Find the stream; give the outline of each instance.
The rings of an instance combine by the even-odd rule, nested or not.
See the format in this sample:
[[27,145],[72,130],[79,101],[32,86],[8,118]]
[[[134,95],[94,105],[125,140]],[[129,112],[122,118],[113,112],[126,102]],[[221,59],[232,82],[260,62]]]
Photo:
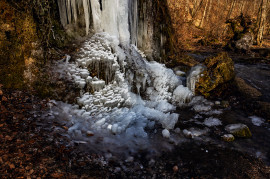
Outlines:
[[[171,112],[166,113],[166,110],[171,104],[167,102],[153,103],[149,101],[145,104],[137,101],[143,100],[136,93],[128,92],[137,102],[128,110],[125,106],[121,107],[122,103],[119,103],[118,108],[106,109],[100,108],[103,110],[108,110],[104,113],[97,113],[91,109],[98,109],[103,106],[92,107],[85,111],[84,105],[87,100],[91,99],[87,93],[87,98],[83,97],[85,94],[79,99],[79,104],[82,108],[77,105],[73,105],[58,101],[49,101],[50,110],[42,115],[43,120],[47,121],[46,127],[49,128],[54,123],[59,123],[59,127],[54,128],[53,130],[63,136],[69,138],[70,144],[79,146],[80,150],[97,153],[105,156],[107,160],[117,157],[120,161],[139,160],[141,155],[145,156],[144,160],[149,161],[170,151],[175,151],[176,148],[183,148],[182,154],[190,155],[190,151],[195,151],[202,146],[204,152],[219,150],[214,147],[229,149],[245,153],[265,161],[268,166],[270,163],[269,143],[270,135],[270,126],[266,119],[261,118],[254,115],[248,115],[241,109],[230,106],[222,106],[222,101],[211,101],[199,96],[194,97],[191,101],[175,109],[171,106]],[[263,93],[263,100],[268,101],[270,92],[269,89],[269,66],[264,64],[249,65],[241,64],[235,64],[236,75],[244,79],[251,85],[259,90]],[[227,133],[225,130],[226,125],[239,123],[247,125],[252,133],[252,137],[247,139],[237,138],[232,142],[224,142],[220,138]],[[111,86],[109,85],[104,94],[106,96],[115,95],[120,98],[121,91],[127,86]],[[161,120],[168,117],[168,115],[175,115],[179,116],[178,121],[172,123]],[[67,67],[68,60],[64,59],[57,67],[59,73],[59,69]],[[69,80],[75,79],[76,86],[85,86],[81,82],[82,78],[78,79],[76,75]],[[72,74],[76,74],[77,67],[70,66]],[[101,94],[94,92],[94,100],[98,99]],[[82,71],[83,76],[88,76],[88,71]],[[63,78],[66,71],[61,71]],[[164,103],[161,107],[155,105]],[[117,127],[113,129],[116,123]]]

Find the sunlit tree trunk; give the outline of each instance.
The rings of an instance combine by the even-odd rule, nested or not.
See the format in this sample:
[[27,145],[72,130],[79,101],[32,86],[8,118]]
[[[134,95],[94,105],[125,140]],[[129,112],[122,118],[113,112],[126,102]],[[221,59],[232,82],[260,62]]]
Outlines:
[[243,0],[241,4],[240,10],[242,14],[243,13],[246,3],[246,2],[247,1]]
[[195,0],[193,9],[191,14],[192,16],[192,18],[196,16],[197,13],[201,8],[203,4],[204,0],[201,0],[200,2],[196,0]]
[[257,19],[258,23],[258,27],[257,40],[256,38],[257,44],[261,46],[262,45],[263,37],[263,33],[265,28],[266,20],[266,15],[268,4],[268,0],[261,0],[260,13],[257,15],[259,15]]
[[206,14],[209,0],[207,0],[206,3],[203,13],[201,21],[199,27],[203,28],[202,27],[204,23],[204,21]]
[[185,9],[184,17],[187,17],[189,14],[189,2],[190,4],[189,0],[186,0]]
[[211,14],[212,2],[212,0],[209,1],[209,6],[206,16],[206,21],[210,20],[209,19],[209,14]]
[[192,16],[193,16],[197,7],[197,0],[194,0],[192,12]]
[[236,0],[233,0],[230,7],[227,17],[227,19],[230,19],[231,15],[236,3]]

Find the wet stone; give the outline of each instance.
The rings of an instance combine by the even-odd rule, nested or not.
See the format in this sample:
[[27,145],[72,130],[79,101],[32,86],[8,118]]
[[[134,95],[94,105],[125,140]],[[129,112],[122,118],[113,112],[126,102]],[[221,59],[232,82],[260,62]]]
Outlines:
[[234,136],[231,134],[226,134],[221,137],[223,141],[227,142],[231,142],[235,140]]
[[243,124],[229,124],[231,125],[227,125],[225,128],[225,130],[236,137],[245,138],[250,138],[252,135],[250,130],[247,125]]

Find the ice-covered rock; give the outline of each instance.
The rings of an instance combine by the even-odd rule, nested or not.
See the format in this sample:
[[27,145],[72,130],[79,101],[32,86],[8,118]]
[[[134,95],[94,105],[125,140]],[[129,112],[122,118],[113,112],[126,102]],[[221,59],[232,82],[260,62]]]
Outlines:
[[191,128],[189,129],[184,129],[183,132],[184,136],[188,138],[192,138],[197,137],[204,135],[206,135],[209,131],[210,130],[206,128],[204,129]]
[[209,127],[218,126],[222,125],[222,123],[219,119],[211,117],[210,117],[206,119],[205,119],[203,124]]
[[172,96],[174,102],[180,106],[185,103],[189,102],[192,98],[193,97],[193,93],[186,87],[182,86],[184,85],[180,85],[174,90],[173,94],[173,98]]
[[170,138],[170,132],[166,129],[165,128],[162,132],[163,137],[168,138]]

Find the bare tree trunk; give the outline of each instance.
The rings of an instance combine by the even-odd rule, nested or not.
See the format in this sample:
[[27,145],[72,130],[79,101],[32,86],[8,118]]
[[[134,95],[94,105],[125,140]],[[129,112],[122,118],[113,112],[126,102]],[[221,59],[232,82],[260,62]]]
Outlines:
[[208,4],[209,0],[207,0],[206,3],[202,17],[199,27],[203,28],[202,27],[204,22],[204,19],[206,15]]
[[[256,11],[257,5],[257,0],[254,0],[253,9],[252,13],[253,12],[256,12],[257,10]],[[254,15],[255,15],[255,14],[254,13]]]
[[204,0],[201,0],[199,4],[198,5],[198,1],[196,0],[195,1],[194,6],[191,16],[192,14],[192,18],[194,18],[196,15],[198,11],[199,10],[200,10],[203,4]]
[[[226,20],[230,19],[230,17],[235,6],[236,0],[232,0],[232,3],[231,3],[229,11],[227,15]],[[227,25],[224,29],[223,34],[222,32],[223,36],[227,31],[228,27]],[[227,3],[226,5],[228,5]],[[228,4],[228,1],[227,2]]]
[[231,5],[226,19],[230,19],[231,15],[236,3],[236,0],[233,0]]
[[258,31],[256,41],[259,46],[263,45],[262,44],[263,38],[263,33],[265,28],[266,20],[266,15],[268,3],[268,0],[261,0],[261,6],[259,16],[257,20],[258,20]]
[[185,9],[184,17],[188,16],[189,14],[189,0],[186,0]]
[[246,3],[246,1],[243,1],[241,9],[241,14],[245,12],[242,11],[244,11]]
[[211,14],[212,2],[212,0],[210,0],[209,3],[208,13],[206,15],[206,21],[210,20],[209,19],[209,14]]
[[193,16],[193,15],[197,7],[197,0],[194,0],[192,12],[191,15],[192,13],[192,18]]

